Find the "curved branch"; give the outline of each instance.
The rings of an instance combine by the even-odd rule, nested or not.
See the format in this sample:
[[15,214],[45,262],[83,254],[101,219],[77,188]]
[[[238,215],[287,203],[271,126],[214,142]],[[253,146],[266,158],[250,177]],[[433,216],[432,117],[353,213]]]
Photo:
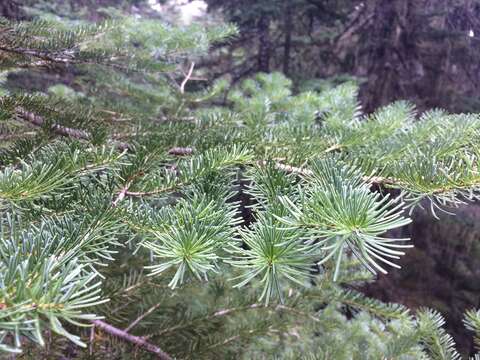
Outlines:
[[[57,124],[53,124],[51,128],[56,133],[63,136],[72,137],[79,139],[83,139],[86,140],[90,139],[91,135],[86,131],[80,129],[76,129],[63,126]],[[16,109],[16,113],[19,117],[28,122],[32,124],[40,127],[44,125],[45,121],[43,117],[35,114],[24,109],[20,107]]]
[[125,331],[115,327],[111,325],[100,320],[94,320],[92,323],[98,328],[107,333],[114,336],[131,343],[149,352],[156,354],[159,359],[164,360],[173,360],[173,358],[162,350],[161,348],[145,340],[144,338],[132,335]]
[[186,76],[182,82],[180,86],[180,91],[183,95],[184,92],[184,89],[186,84],[191,77],[192,75],[195,64],[196,63],[192,62],[188,72]]

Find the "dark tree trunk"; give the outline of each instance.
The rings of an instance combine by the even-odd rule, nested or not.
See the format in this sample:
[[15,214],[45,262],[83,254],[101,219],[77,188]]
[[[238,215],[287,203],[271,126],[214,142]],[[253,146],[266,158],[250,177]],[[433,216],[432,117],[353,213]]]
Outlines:
[[265,15],[261,15],[258,24],[259,38],[258,61],[258,71],[263,72],[269,72],[270,70],[271,47],[270,40],[270,21],[269,17]]
[[393,53],[396,40],[396,34],[398,30],[397,17],[395,6],[395,1],[389,0],[382,0],[380,1],[375,1],[374,18],[377,19],[374,24],[371,36],[374,46],[370,54],[368,76],[368,82],[365,91],[365,98],[366,100],[365,107],[367,111],[371,111],[379,105],[384,105],[391,96],[392,90],[396,92],[395,86],[392,84],[392,80],[394,69]]
[[291,40],[293,28],[292,16],[293,14],[293,6],[291,1],[286,1],[285,6],[285,13],[284,11],[285,18],[284,23],[285,41],[284,48],[283,67],[283,71],[286,76],[288,76],[290,72],[290,66]]
[[412,0],[375,0],[370,2],[375,20],[371,29],[371,34],[368,35],[373,45],[367,62],[368,70],[368,82],[364,90],[365,107],[368,112],[373,110],[379,106],[383,106],[397,99],[402,99],[408,97],[410,89],[405,88],[403,80],[405,75],[412,76],[412,67],[415,63],[416,55],[415,43],[412,39],[411,33],[415,23],[411,16],[413,4]]
[[20,5],[21,5],[18,1],[10,0],[0,0],[0,17],[4,17],[8,19],[17,20],[21,20],[25,19],[25,15],[21,9]]

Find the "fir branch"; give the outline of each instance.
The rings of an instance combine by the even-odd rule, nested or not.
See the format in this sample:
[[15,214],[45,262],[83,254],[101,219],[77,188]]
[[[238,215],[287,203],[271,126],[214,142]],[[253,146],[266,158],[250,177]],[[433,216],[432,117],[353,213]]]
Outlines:
[[129,188],[132,184],[135,179],[135,177],[133,177],[129,179],[124,186],[120,191],[117,196],[112,202],[112,207],[117,207],[120,202],[124,199]]
[[126,191],[125,194],[126,195],[134,197],[146,197],[159,194],[173,191],[183,186],[185,184],[181,183],[178,183],[174,186],[163,188],[155,189],[151,191],[146,191],[142,192],[140,191],[136,192],[132,191]]
[[313,321],[314,322],[321,322],[321,319],[307,312],[301,311],[297,309],[282,304],[278,304],[275,308],[277,310],[283,310],[287,312],[293,313],[295,315],[299,315],[303,317],[307,318]]
[[263,309],[270,310],[273,308],[262,305],[262,304],[255,303],[250,305],[246,306],[224,309],[218,310],[213,313],[206,316],[201,317],[193,319],[187,323],[174,325],[174,326],[156,332],[146,337],[151,338],[155,336],[160,336],[193,326],[195,322],[196,323],[200,323],[209,322],[216,318],[234,314],[235,313],[251,310],[259,310]]
[[53,56],[47,52],[32,49],[22,48],[9,48],[2,46],[0,50],[6,53],[11,53],[27,57],[32,57],[41,60],[33,61],[27,61],[24,63],[20,63],[18,67],[22,68],[43,67],[48,67],[53,64],[66,66],[69,65],[91,65],[107,67],[128,73],[133,72],[139,72],[140,70],[111,61],[116,56],[112,56],[111,59],[105,58],[101,61],[97,61],[86,59],[82,59],[78,57],[79,54],[74,52],[71,50],[65,50]]
[[0,140],[3,141],[9,141],[17,139],[22,139],[32,137],[37,135],[37,133],[33,131],[30,131],[21,133],[16,133],[0,135]]
[[187,82],[188,82],[192,75],[195,64],[196,63],[192,62],[188,71],[188,72],[185,77],[180,86],[180,92],[183,94],[185,91],[185,86]]
[[123,330],[127,332],[128,332],[139,323],[146,317],[152,313],[162,305],[162,303],[160,302],[155,304],[146,311],[139,316]]
[[[83,130],[71,128],[63,126],[57,124],[53,124],[51,128],[54,132],[60,135],[80,139],[86,139],[84,140],[90,139],[91,135],[87,132]],[[21,118],[27,121],[36,126],[40,127],[44,126],[45,122],[44,118],[31,112],[25,110],[19,107],[16,110],[17,115]]]
[[166,353],[159,347],[146,341],[144,338],[136,336],[130,334],[124,330],[119,329],[111,325],[100,320],[94,320],[92,323],[98,328],[107,333],[111,335],[119,338],[143,349],[149,352],[156,354],[159,359],[166,360],[174,360],[170,355]]
[[245,337],[250,337],[255,334],[262,333],[270,331],[274,331],[275,330],[271,328],[267,328],[265,331],[264,329],[258,330],[256,329],[244,331],[236,335],[234,335],[220,342],[216,343],[213,344],[208,347],[209,350],[213,349],[230,344],[230,343],[238,341]]
[[168,154],[172,155],[183,156],[190,155],[193,153],[193,149],[189,147],[174,147],[168,150]]
[[[304,176],[310,176],[314,174],[312,170],[304,168],[298,167],[293,166],[277,162],[274,166],[278,169],[286,172]],[[370,184],[385,185],[397,185],[401,184],[401,183],[392,179],[379,176],[365,176],[361,179]],[[258,161],[257,163],[262,166],[265,166],[266,162],[264,161]]]

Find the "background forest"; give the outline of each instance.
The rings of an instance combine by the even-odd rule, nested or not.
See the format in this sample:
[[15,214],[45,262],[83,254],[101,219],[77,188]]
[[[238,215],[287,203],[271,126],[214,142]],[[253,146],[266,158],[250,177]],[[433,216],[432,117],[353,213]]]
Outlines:
[[[480,0],[41,0],[0,0],[0,235],[0,269],[5,275],[0,281],[0,358],[12,359],[248,358],[388,359],[456,359],[474,357],[480,345],[480,209],[477,204],[478,181],[480,90]],[[92,293],[92,297],[72,301],[72,313],[56,315],[53,300],[37,318],[23,313],[29,286],[55,289],[37,299],[55,298],[54,291]],[[72,250],[79,263],[62,263],[66,268],[40,286],[24,274],[48,272],[43,257],[27,260],[45,266],[31,270],[19,259],[21,244],[32,257],[47,247],[58,258]],[[325,217],[341,222],[365,206],[365,219],[353,232],[351,243],[340,248],[331,239],[351,236],[320,221],[318,205],[332,201]],[[98,288],[82,271],[85,266],[102,279],[102,292],[111,300],[104,304]],[[268,256],[284,261],[277,275],[261,269]],[[378,240],[383,233],[397,245],[372,245],[368,252],[358,242]],[[106,322],[75,313],[85,304],[94,307]],[[74,285],[51,285],[66,273],[82,278]],[[322,238],[324,260],[318,262],[316,242],[301,240]],[[10,305],[11,283],[25,284]],[[175,258],[194,237],[184,263]],[[96,327],[74,330],[81,321],[93,321]],[[275,253],[275,238],[290,252]],[[352,213],[334,212],[335,204],[343,204]],[[409,207],[395,213],[400,197]],[[230,245],[226,239],[239,237],[242,243]],[[358,204],[350,206],[347,199],[358,195]],[[136,338],[115,336],[117,329]],[[322,133],[320,139],[311,135],[314,128]],[[381,193],[385,202],[369,195]],[[411,248],[400,242],[409,237]],[[395,266],[384,275],[383,266]],[[313,223],[326,227],[317,232]],[[225,260],[227,270],[216,263]],[[223,245],[211,245],[210,238]]]

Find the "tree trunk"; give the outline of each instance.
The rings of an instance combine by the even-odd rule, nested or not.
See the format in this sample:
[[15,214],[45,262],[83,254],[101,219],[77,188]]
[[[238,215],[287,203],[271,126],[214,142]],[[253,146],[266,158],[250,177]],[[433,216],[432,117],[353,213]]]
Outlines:
[[364,89],[366,102],[365,107],[368,112],[400,98],[408,97],[409,89],[404,88],[402,80],[405,76],[411,76],[413,63],[416,57],[415,43],[411,41],[410,35],[415,23],[411,17],[413,4],[412,0],[376,0],[369,3],[374,13],[374,24],[372,28],[372,32],[369,36],[373,46],[368,58],[368,83]]
[[258,25],[259,37],[258,62],[258,71],[263,72],[270,72],[271,43],[270,45],[270,21],[269,17],[264,14],[260,16]]
[[8,19],[17,20],[24,20],[25,18],[25,14],[21,10],[20,5],[17,1],[11,0],[0,0],[0,17],[4,17]]
[[291,37],[293,29],[292,30],[293,25],[292,18],[293,10],[293,6],[291,2],[287,0],[285,4],[285,13],[284,11],[285,18],[284,22],[285,42],[284,46],[283,67],[283,71],[286,76],[288,76],[290,72],[290,64],[291,42]]

